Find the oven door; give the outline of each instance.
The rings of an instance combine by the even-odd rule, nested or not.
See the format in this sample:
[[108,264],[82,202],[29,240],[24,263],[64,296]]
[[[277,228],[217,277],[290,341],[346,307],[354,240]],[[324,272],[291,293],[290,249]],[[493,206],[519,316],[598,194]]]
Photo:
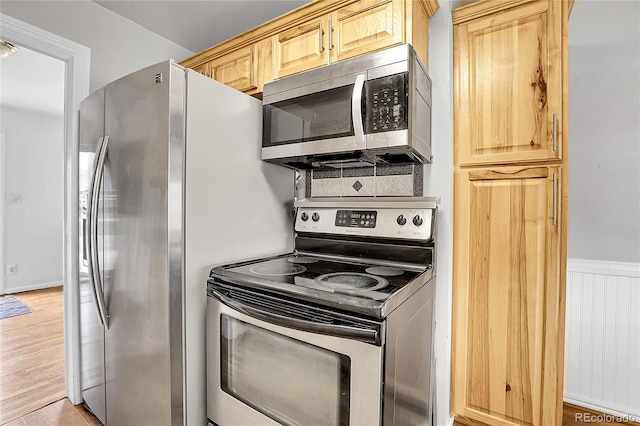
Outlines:
[[286,315],[276,314],[271,310],[262,310],[215,291],[207,299],[207,412],[209,421],[221,426],[246,425],[312,425],[316,426],[379,425],[381,420],[381,383],[383,371],[383,344],[365,343],[361,332],[355,329],[353,338],[348,337],[349,327],[337,326],[335,336],[302,330],[305,320],[290,318],[295,328],[283,325],[288,321]]

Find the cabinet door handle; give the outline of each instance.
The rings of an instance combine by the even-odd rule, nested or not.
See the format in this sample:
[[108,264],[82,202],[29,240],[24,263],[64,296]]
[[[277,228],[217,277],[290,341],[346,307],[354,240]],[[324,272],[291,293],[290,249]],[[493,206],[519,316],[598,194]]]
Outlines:
[[553,114],[552,129],[553,147],[553,151],[556,152],[557,150],[557,124],[557,114],[555,113]]
[[324,34],[322,22],[320,22],[319,31],[319,39],[318,37],[319,45],[319,52],[323,52],[324,51],[323,40],[323,36]]
[[333,48],[332,39],[332,34],[333,30],[332,26],[332,22],[331,18],[329,18],[327,36],[328,34],[328,48],[330,52]]
[[552,220],[553,226],[557,226],[558,213],[557,211],[558,207],[558,203],[557,199],[558,195],[558,177],[557,173],[554,173],[553,176],[553,210],[552,215],[553,213]]

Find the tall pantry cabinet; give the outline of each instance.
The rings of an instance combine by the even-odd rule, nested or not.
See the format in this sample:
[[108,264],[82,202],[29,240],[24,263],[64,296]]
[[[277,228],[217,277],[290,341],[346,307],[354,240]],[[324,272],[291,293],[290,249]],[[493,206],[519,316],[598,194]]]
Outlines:
[[454,239],[452,387],[452,412],[458,423],[473,425],[562,425],[565,288],[567,245],[568,83],[568,32],[569,2],[556,0],[486,0],[454,9]]

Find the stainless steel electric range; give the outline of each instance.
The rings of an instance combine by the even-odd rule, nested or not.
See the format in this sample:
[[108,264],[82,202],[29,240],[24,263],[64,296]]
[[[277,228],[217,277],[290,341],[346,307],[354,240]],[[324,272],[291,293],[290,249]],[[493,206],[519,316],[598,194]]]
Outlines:
[[221,426],[244,425],[430,425],[432,411],[433,343],[435,279],[435,226],[438,198],[377,198],[308,199],[296,202],[295,249],[292,253],[213,268],[207,287],[207,412],[210,423]]

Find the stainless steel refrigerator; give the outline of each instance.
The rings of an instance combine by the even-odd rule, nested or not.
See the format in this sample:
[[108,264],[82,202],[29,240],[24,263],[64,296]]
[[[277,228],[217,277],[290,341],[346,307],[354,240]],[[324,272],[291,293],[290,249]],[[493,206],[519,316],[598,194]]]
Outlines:
[[262,102],[169,61],[130,74],[93,93],[82,102],[80,116],[80,192],[81,220],[80,269],[82,386],[85,405],[106,425],[206,425],[205,319],[206,281],[211,266],[286,251],[292,247],[291,204],[293,197],[293,171],[261,162]]

